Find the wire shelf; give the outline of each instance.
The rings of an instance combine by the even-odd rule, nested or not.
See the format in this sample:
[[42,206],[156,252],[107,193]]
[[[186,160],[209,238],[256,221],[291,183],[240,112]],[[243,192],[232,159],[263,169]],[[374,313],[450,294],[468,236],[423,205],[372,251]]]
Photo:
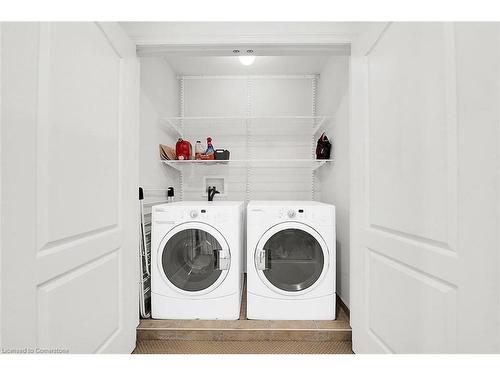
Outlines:
[[334,159],[323,159],[319,160],[309,159],[230,159],[228,160],[161,160],[161,163],[167,165],[180,171],[185,167],[202,166],[224,166],[237,165],[258,167],[265,168],[277,168],[281,166],[301,166],[305,168],[311,168],[315,170],[327,164],[334,162]]
[[217,129],[223,132],[232,131],[240,131],[242,135],[248,132],[251,134],[258,134],[263,133],[272,134],[281,133],[291,129],[295,131],[299,130],[305,134],[315,134],[327,128],[334,120],[334,116],[181,116],[177,117],[167,117],[160,120],[167,132],[176,138],[181,138],[187,133],[192,134],[204,129],[202,127],[210,127],[210,131],[217,133]]

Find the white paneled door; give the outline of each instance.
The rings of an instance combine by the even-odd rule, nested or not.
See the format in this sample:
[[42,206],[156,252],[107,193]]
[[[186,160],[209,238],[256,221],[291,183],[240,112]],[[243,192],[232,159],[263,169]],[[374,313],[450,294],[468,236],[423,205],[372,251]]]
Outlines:
[[3,23],[1,35],[1,101],[2,220],[1,299],[1,345],[2,349],[59,350],[80,353],[111,352],[130,353],[135,347],[135,329],[138,323],[137,245],[138,127],[138,68],[135,46],[116,23]]
[[394,23],[367,33],[353,45],[352,68],[352,104],[351,157],[352,163],[351,228],[351,322],[353,329],[353,350],[357,353],[480,353],[499,352],[499,254],[499,120],[500,48],[499,25],[492,23]]

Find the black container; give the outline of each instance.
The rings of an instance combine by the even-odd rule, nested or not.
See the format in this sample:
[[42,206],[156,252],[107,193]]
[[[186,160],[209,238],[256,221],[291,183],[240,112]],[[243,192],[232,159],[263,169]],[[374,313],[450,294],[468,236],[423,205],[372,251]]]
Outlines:
[[229,160],[230,154],[231,153],[227,150],[221,149],[216,149],[214,153],[214,159],[217,160]]

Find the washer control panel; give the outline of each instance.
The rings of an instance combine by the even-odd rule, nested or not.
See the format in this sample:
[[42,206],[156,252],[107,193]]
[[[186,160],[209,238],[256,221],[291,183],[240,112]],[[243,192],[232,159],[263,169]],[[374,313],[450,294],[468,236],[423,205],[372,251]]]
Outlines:
[[222,210],[208,207],[206,208],[187,207],[181,210],[170,210],[167,208],[154,208],[156,220],[159,221],[172,224],[176,224],[180,222],[197,221],[205,222],[220,223],[228,220],[229,213]]
[[189,208],[184,211],[182,219],[187,221],[191,220],[200,221],[209,221],[218,223],[222,222],[226,220],[228,216],[226,212],[222,212],[218,209],[202,208]]
[[308,218],[308,216],[305,209],[299,208],[283,208],[279,210],[279,218],[282,219],[300,220]]

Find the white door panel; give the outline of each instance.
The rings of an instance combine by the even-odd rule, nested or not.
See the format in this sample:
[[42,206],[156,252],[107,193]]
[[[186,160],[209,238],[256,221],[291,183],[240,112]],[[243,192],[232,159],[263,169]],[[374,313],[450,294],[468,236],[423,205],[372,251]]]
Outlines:
[[[64,274],[38,286],[38,324],[39,330],[38,345],[43,348],[68,348],[71,352],[82,353],[89,353],[99,351],[112,335],[120,329],[120,315],[119,300],[120,296],[119,283],[119,262],[118,253],[115,251],[88,264]],[[79,297],[75,299],[75,292]]]
[[38,23],[20,24],[3,24],[2,77],[2,89],[5,94],[2,98],[2,188],[2,233],[10,233],[2,237],[2,328],[2,345],[7,348],[57,348],[79,353],[104,352],[131,352],[135,345],[135,328],[138,322],[137,309],[137,234],[136,189],[138,185],[137,144],[138,73],[135,48],[116,23]]
[[[39,223],[44,226],[39,236],[41,250],[50,248],[52,242],[58,243],[72,237],[110,229],[118,224],[119,190],[119,117],[120,63],[121,59],[100,28],[91,23],[53,24],[42,24],[40,32],[39,107],[37,146]],[[67,220],[69,205],[78,215],[71,220]]]
[[369,320],[369,325],[373,334],[388,352],[427,353],[449,351],[453,348],[456,340],[456,320],[453,316],[453,312],[457,310],[456,295],[456,288],[440,279],[412,268],[405,263],[400,262],[371,250],[367,254],[367,272],[369,288],[368,302]]
[[[353,46],[352,77],[353,103],[351,141],[352,158],[351,241],[351,317],[354,352],[425,353],[452,352],[498,352],[498,271],[496,230],[499,216],[498,195],[498,117],[500,60],[498,24],[394,23],[366,38]],[[481,321],[470,325],[471,316],[481,314]]]
[[[368,61],[369,129],[368,139],[369,145],[369,204],[370,224],[382,230],[397,231],[402,237],[407,235],[446,245],[449,240],[447,223],[454,223],[457,217],[448,217],[447,206],[456,206],[456,174],[453,169],[453,157],[456,153],[456,139],[453,135],[457,123],[447,122],[446,94],[448,86],[454,83],[447,81],[445,31],[441,23],[420,25],[400,23],[391,26],[370,53]],[[448,175],[455,176],[455,180],[447,184]]]

